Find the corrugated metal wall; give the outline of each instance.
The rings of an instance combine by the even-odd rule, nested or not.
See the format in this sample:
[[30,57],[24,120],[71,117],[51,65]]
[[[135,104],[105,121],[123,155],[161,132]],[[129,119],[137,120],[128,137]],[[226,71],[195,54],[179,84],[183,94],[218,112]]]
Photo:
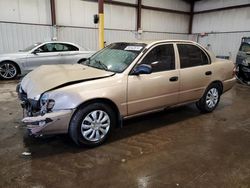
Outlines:
[[52,33],[52,28],[49,26],[33,25],[21,24],[1,23],[0,24],[0,53],[1,53],[15,52],[21,49],[23,49],[32,44],[35,42],[43,41],[47,41],[51,39]]
[[[35,42],[40,41],[51,40],[54,36],[52,32],[50,8],[50,0],[0,0],[0,41],[2,45],[0,45],[0,53],[13,52],[25,47]],[[105,39],[108,44],[117,41],[168,39],[176,38],[187,39],[188,25],[189,16],[185,15],[146,10],[142,10],[142,26],[143,32],[140,36],[136,31],[136,8],[105,4]],[[97,26],[93,22],[93,15],[97,14],[98,6],[96,2],[91,2],[79,0],[55,0],[56,7],[57,31],[57,39],[76,43],[90,50],[97,50],[98,39]],[[160,0],[154,1],[145,0],[141,1],[144,5],[185,11],[189,11],[191,5],[181,0]],[[138,0],[115,0],[118,1],[136,4]],[[174,34],[176,33],[184,33],[182,34]]]
[[[246,36],[250,37],[250,6],[245,8],[240,8],[228,10],[213,12],[209,13],[195,14],[193,22],[193,33],[207,33],[208,35],[203,37],[199,37],[198,42],[205,46],[210,44],[212,49],[216,55],[231,56],[232,60],[235,61],[237,52],[238,51],[241,40],[242,37]],[[202,1],[198,1],[195,5],[195,11],[200,11],[212,9],[217,8],[239,5],[250,3],[250,0],[240,0],[236,1],[232,0],[204,0]]]
[[226,33],[208,34],[208,35],[203,37],[199,37],[199,38],[198,42],[204,46],[207,46],[209,43],[211,46],[211,50],[216,54],[214,55],[227,56],[231,57],[232,60],[235,61],[237,53],[239,49],[242,37],[246,36],[250,37],[250,31],[248,32],[230,33]]

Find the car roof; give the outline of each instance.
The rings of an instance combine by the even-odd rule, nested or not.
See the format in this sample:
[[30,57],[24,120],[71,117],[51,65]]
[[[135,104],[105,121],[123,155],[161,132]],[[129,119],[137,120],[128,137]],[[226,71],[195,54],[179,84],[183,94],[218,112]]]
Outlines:
[[151,45],[159,43],[172,42],[177,42],[190,43],[197,44],[196,42],[189,40],[183,40],[171,39],[169,40],[140,40],[128,41],[124,42],[126,41],[120,41],[122,44],[122,42],[127,43],[135,43]]

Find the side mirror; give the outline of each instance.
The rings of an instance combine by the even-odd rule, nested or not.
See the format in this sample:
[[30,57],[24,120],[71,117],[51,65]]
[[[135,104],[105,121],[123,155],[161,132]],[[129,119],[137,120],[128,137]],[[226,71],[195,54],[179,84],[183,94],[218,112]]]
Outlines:
[[250,52],[246,52],[247,55],[250,55]]
[[143,64],[139,64],[141,65],[136,66],[133,71],[133,75],[147,74],[151,74],[152,72],[152,67],[149,65]]
[[33,52],[31,53],[37,55],[35,54],[40,53],[40,50],[38,49],[34,49],[36,50],[32,51]]

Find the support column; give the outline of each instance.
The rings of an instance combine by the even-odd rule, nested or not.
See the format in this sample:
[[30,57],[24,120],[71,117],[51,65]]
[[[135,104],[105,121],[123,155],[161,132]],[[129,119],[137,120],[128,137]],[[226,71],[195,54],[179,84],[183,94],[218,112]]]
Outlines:
[[99,32],[98,30],[99,36],[99,49],[105,48],[104,47],[104,0],[98,0],[98,4],[99,16]]
[[141,29],[141,14],[142,4],[142,0],[138,0],[137,3],[137,29],[136,27],[137,31]]
[[192,34],[193,21],[194,9],[194,0],[192,0],[190,5],[191,5],[190,15],[189,24],[189,32],[187,33]]
[[52,32],[52,40],[57,39],[57,35],[56,20],[56,15],[55,4],[55,0],[50,0],[51,14],[51,18]]

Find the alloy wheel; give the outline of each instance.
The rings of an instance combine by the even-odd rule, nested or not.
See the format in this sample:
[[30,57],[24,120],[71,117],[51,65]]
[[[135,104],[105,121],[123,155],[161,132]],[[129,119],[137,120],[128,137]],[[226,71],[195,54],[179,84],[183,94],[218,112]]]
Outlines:
[[0,67],[0,76],[5,79],[11,79],[15,77],[17,73],[16,67],[12,64],[10,63],[3,63],[5,64],[1,64]]

